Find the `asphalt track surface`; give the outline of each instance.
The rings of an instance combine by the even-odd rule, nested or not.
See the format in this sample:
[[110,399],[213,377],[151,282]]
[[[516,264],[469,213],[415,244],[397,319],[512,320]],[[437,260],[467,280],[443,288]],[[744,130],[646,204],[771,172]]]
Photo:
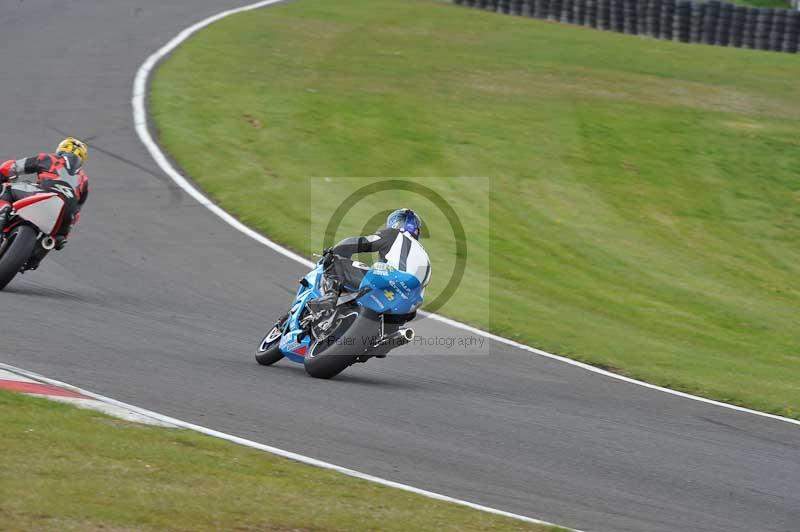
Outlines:
[[[159,171],[133,131],[130,100],[134,75],[143,60],[186,26],[242,2],[214,0],[81,0],[7,0],[0,11],[0,121],[0,158],[14,158],[51,148],[65,132],[89,138],[93,149],[88,167],[92,189],[82,222],[68,249],[48,259],[42,270],[21,277],[0,294],[0,360],[170,416],[428,490],[581,529],[604,531],[800,531],[800,430],[794,425],[648,390],[493,342],[487,356],[453,356],[426,349],[354,367],[332,382],[309,379],[301,367],[284,361],[269,369],[256,366],[251,355],[268,322],[285,309],[304,267],[248,239],[198,205]],[[418,326],[420,334],[460,337],[465,334],[432,321]],[[253,504],[265,503],[254,493]]]

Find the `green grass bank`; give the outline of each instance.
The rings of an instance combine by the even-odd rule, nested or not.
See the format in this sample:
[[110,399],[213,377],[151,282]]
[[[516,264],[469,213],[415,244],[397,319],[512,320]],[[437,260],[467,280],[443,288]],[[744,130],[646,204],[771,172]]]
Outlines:
[[283,531],[450,530],[455,531],[520,530],[556,532],[563,529],[529,524],[418,496],[294,462],[189,431],[151,427],[118,420],[96,412],[0,390],[0,444],[4,470],[0,480],[0,529],[14,531],[90,531],[99,530],[178,531],[224,530]]
[[[249,225],[302,253],[316,252],[314,212],[326,217],[335,206],[311,198],[340,197],[365,180],[401,176],[445,176],[415,178],[449,199],[462,216],[474,255],[462,287],[441,312],[522,342],[658,384],[787,416],[800,417],[800,293],[797,282],[800,272],[800,66],[793,55],[664,42],[527,19],[494,15],[427,0],[336,0],[303,0],[227,18],[194,36],[161,65],[153,80],[150,107],[164,148],[221,205]],[[431,296],[442,290],[455,256],[451,236],[430,205],[418,205],[431,223],[426,245],[435,263]],[[345,220],[341,234],[363,230],[366,207]],[[374,199],[378,205],[416,204],[412,194]],[[326,176],[372,176],[359,180],[315,179]],[[485,176],[485,183],[452,176]]]

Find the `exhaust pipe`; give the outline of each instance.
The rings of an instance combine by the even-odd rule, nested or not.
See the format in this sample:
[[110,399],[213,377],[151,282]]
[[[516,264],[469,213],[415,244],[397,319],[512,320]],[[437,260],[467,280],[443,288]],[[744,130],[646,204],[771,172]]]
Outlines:
[[56,241],[50,236],[45,236],[41,241],[41,245],[46,251],[50,251],[54,249],[56,245]]
[[415,333],[413,329],[409,328],[402,328],[389,335],[382,338],[378,343],[374,345],[373,350],[369,355],[370,357],[382,358],[386,357],[388,352],[395,348],[408,344],[414,339]]
[[398,331],[407,342],[411,342],[414,338],[415,336],[415,332],[413,329],[409,328],[405,328],[403,329],[399,329],[399,331]]
[[401,328],[395,332],[381,339],[376,346],[385,345],[390,345],[394,344],[393,347],[406,344],[413,340],[415,336],[414,330],[410,328]]

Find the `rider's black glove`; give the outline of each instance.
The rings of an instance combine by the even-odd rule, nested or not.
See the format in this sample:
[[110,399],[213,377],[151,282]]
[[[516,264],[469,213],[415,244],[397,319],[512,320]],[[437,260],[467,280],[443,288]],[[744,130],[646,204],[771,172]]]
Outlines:
[[333,252],[333,248],[330,247],[323,250],[323,267],[327,269],[334,261],[335,256]]

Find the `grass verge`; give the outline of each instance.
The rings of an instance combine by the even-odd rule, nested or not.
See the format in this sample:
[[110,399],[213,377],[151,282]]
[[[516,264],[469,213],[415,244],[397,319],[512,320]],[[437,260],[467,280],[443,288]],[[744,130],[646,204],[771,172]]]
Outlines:
[[[491,259],[473,261],[461,289],[441,312],[519,341],[669,387],[783,415],[800,418],[800,351],[800,208],[800,104],[800,67],[793,55],[656,41],[518,17],[499,16],[427,0],[336,0],[305,0],[224,19],[196,35],[164,62],[153,81],[150,107],[164,147],[214,199],[248,224],[304,254],[312,251],[312,213],[334,207],[310,201],[311,178],[319,176],[488,176],[491,187],[475,189],[469,180],[418,179],[438,190],[462,211],[472,249],[491,250]],[[433,295],[442,288],[453,246],[434,222],[426,245],[434,261]],[[314,194],[341,194],[340,181],[314,180]],[[354,217],[342,231],[361,232],[365,220]],[[414,198],[400,194],[385,205],[414,204]],[[490,218],[468,206],[490,204]]]
[[0,521],[2,530],[187,530],[331,531],[376,530],[524,530],[553,532],[563,529],[528,524],[403,492],[291,461],[189,431],[151,427],[118,420],[96,412],[0,390],[0,448],[3,460],[3,473],[0,477]]

